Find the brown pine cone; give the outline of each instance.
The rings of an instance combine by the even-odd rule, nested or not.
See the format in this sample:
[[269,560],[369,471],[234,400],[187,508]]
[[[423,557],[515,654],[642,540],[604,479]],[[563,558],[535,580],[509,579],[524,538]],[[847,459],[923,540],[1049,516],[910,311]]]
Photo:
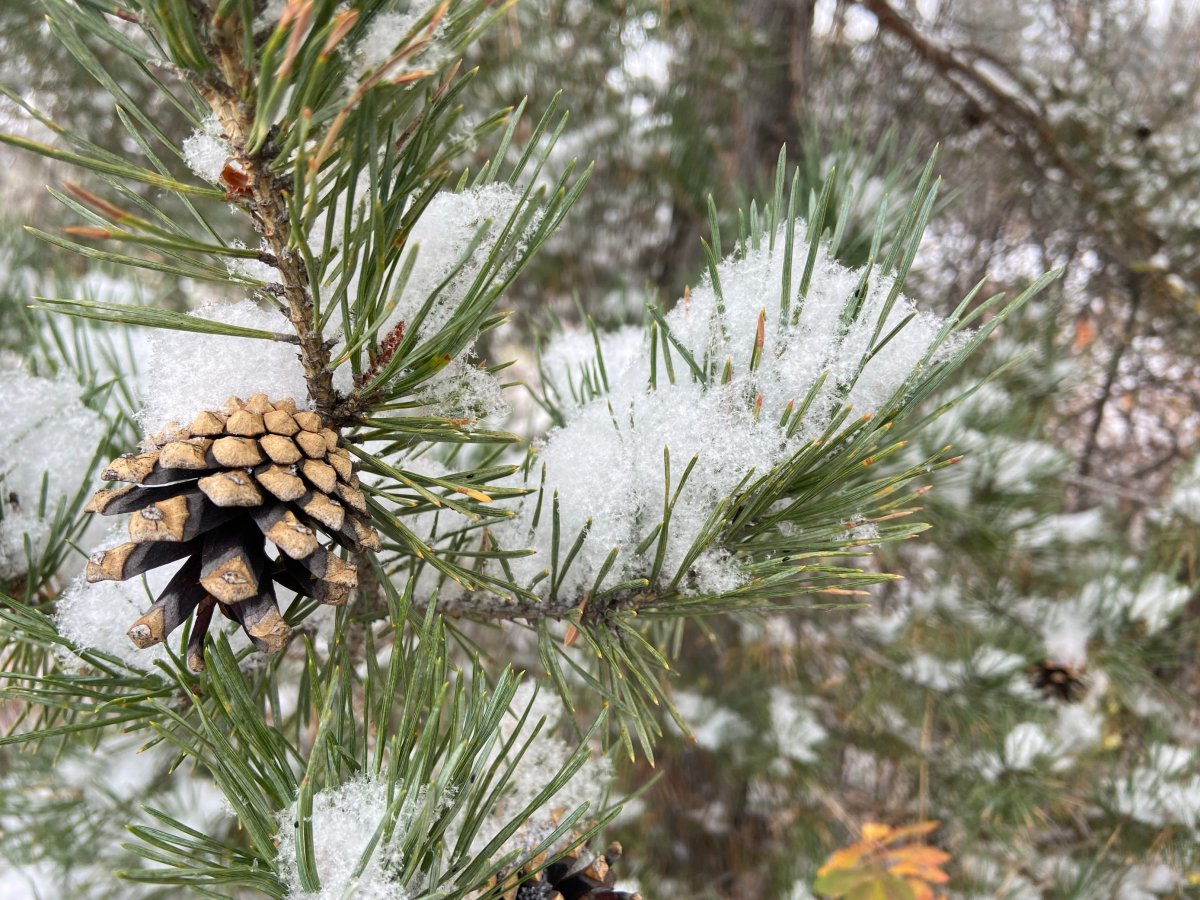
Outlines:
[[141,649],[161,642],[195,611],[187,655],[190,669],[203,669],[203,642],[215,607],[242,626],[259,651],[276,652],[286,644],[289,632],[277,606],[275,584],[332,605],[344,603],[357,581],[357,568],[322,545],[321,534],[348,550],[379,549],[379,537],[368,521],[368,507],[349,452],[339,445],[339,434],[315,412],[299,411],[291,398],[271,402],[261,393],[245,401],[231,397],[223,412],[204,412],[187,428],[149,439],[146,452],[119,457],[103,470],[103,480],[128,483],[123,487],[98,491],[85,509],[104,515],[131,513],[128,542],[93,555],[86,568],[87,581],[125,580],[177,559],[187,559],[146,614],[133,623],[128,636]]
[[500,879],[502,883],[520,882],[503,894],[505,900],[641,900],[641,894],[622,891],[615,888],[615,874],[612,867],[622,854],[622,846],[614,841],[602,855],[595,856],[588,864],[581,863],[582,851],[577,847],[530,878],[522,878],[519,872],[515,878]]
[[1072,665],[1051,660],[1044,660],[1029,666],[1026,670],[1033,687],[1040,691],[1044,698],[1057,700],[1066,703],[1074,703],[1079,701],[1087,694],[1087,684],[1081,671]]

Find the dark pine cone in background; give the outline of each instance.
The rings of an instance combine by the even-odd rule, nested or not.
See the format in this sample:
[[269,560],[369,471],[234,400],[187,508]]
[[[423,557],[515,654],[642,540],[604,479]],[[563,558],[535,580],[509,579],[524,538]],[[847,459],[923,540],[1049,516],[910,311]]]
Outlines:
[[1081,671],[1070,665],[1050,660],[1045,660],[1030,666],[1026,669],[1033,687],[1040,691],[1045,699],[1054,699],[1067,703],[1075,703],[1082,699],[1088,690]]
[[522,871],[513,876],[499,878],[501,883],[513,885],[501,895],[506,900],[641,900],[641,894],[622,891],[615,888],[615,874],[611,868],[622,854],[622,846],[614,841],[603,854],[595,857],[586,865],[581,862],[583,852],[577,847],[530,878],[524,878]]
[[341,605],[357,582],[357,569],[323,545],[321,535],[352,551],[379,548],[379,537],[367,518],[367,505],[349,452],[339,445],[339,434],[315,412],[299,411],[291,398],[270,402],[262,393],[244,401],[231,397],[224,412],[202,412],[190,426],[149,439],[146,452],[121,456],[104,469],[102,479],[127,485],[98,491],[86,509],[105,515],[131,513],[128,542],[93,555],[86,568],[87,581],[125,580],[181,558],[187,559],[148,611],[131,626],[128,636],[142,649],[161,642],[196,611],[187,651],[189,668],[203,669],[203,642],[215,607],[241,626],[259,650],[275,653],[285,645],[289,631],[277,605],[275,584],[324,603]]

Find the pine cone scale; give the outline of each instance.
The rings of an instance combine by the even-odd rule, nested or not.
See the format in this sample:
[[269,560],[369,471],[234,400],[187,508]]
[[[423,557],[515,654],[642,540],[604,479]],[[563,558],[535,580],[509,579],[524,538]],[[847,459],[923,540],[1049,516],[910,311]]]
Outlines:
[[202,438],[197,440],[181,441],[174,441],[166,444],[159,452],[158,465],[163,468],[171,468],[189,470],[205,470],[210,468],[207,455],[213,443],[211,439]]
[[284,410],[273,410],[263,414],[263,421],[265,429],[274,435],[289,436],[293,435],[301,430],[293,417]]
[[255,466],[264,461],[262,452],[257,441],[250,438],[235,436],[226,436],[215,440],[206,453],[206,457],[214,468],[243,468]]
[[110,580],[123,581],[196,552],[202,545],[202,541],[198,539],[188,542],[154,542],[138,544],[131,542],[93,554],[85,570],[85,577],[88,582],[94,582]]
[[265,537],[280,550],[292,559],[301,559],[311,556],[320,546],[314,530],[300,521],[290,509],[279,506],[271,506],[254,509],[251,514],[256,524]]
[[206,595],[197,608],[194,615],[192,628],[189,638],[186,654],[189,669],[195,672],[202,671],[204,667],[203,650],[203,642],[211,623],[212,616],[217,604],[213,597]]
[[291,465],[297,463],[303,458],[303,454],[291,438],[274,434],[269,434],[260,439],[259,443],[263,450],[272,462],[281,465]]
[[198,487],[205,495],[210,502],[218,507],[260,507],[265,500],[247,472],[230,470],[221,472],[201,478],[197,483]]
[[128,633],[132,641],[140,648],[144,649],[164,641],[171,632],[185,621],[208,594],[198,582],[200,558],[192,555],[174,576],[149,610],[133,623]]
[[289,467],[281,466],[273,463],[269,463],[255,468],[252,472],[258,483],[280,501],[288,502],[300,499],[307,491],[304,481]]
[[248,536],[244,528],[224,530],[208,535],[205,541],[200,579],[200,583],[215,598],[224,605],[236,604],[257,595],[266,560],[261,543]]

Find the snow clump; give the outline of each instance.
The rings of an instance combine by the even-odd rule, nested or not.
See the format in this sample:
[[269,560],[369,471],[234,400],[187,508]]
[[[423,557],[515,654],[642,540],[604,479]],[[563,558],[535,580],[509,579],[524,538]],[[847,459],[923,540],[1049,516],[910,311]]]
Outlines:
[[[562,546],[571,546],[581,532],[585,537],[580,551],[558,586],[559,596],[579,596],[590,589],[613,548],[620,550],[601,587],[643,576],[653,568],[658,540],[639,552],[638,547],[661,519],[664,502],[664,452],[669,450],[672,496],[692,458],[696,464],[674,504],[662,571],[668,580],[686,564],[691,570],[680,584],[695,594],[740,582],[724,568],[720,579],[713,579],[710,562],[696,571],[688,554],[714,510],[752,472],[761,477],[819,436],[844,404],[851,404],[855,415],[870,415],[887,406],[925,359],[945,322],[941,317],[920,311],[902,294],[887,308],[894,282],[888,277],[874,278],[857,315],[844,319],[847,305],[859,287],[862,273],[842,266],[821,246],[806,297],[798,297],[799,273],[804,271],[808,249],[802,221],[796,224],[789,311],[783,315],[779,301],[784,261],[782,227],[773,252],[765,246],[718,264],[720,297],[709,278],[665,316],[672,336],[699,366],[732,367],[730,383],[701,384],[693,377],[684,352],[671,345],[672,381],[661,344],[652,386],[649,338],[644,329],[626,328],[602,338],[599,360],[591,335],[575,333],[554,341],[545,354],[546,391],[561,405],[566,424],[550,434],[530,472],[533,487],[545,473],[543,500],[534,493],[522,503],[515,518],[494,530],[502,547],[535,547],[536,555],[508,561],[517,582],[528,586],[549,565],[553,538],[551,502],[557,495]],[[788,404],[800,405],[811,392],[813,398],[797,430],[791,435],[778,426]],[[748,364],[761,314],[764,326],[761,362],[754,373]],[[903,327],[858,371],[861,359],[904,322]],[[951,339],[933,353],[935,362],[959,345]]]
[[231,146],[225,138],[220,125],[214,115],[210,115],[201,124],[182,144],[185,162],[195,175],[211,184],[220,184],[220,177],[227,161],[233,154]]
[[[145,368],[143,407],[138,419],[148,435],[174,423],[186,427],[201,411],[221,409],[229,396],[245,397],[265,392],[271,400],[291,396],[300,408],[308,408],[308,388],[296,346],[289,342],[161,329],[156,329],[150,341],[150,353]],[[286,317],[247,300],[231,304],[212,304],[200,308],[192,315],[203,319],[276,333],[291,333]],[[335,385],[347,389],[350,374],[347,366],[335,371]]]
[[[312,824],[314,861],[321,888],[316,891],[305,891],[301,886],[296,840],[298,832],[298,801],[280,814],[277,855],[278,871],[288,888],[288,897],[303,897],[307,900],[334,900],[352,894],[360,900],[406,900],[410,895],[388,877],[388,869],[397,862],[389,848],[376,846],[361,874],[356,878],[354,873],[364,852],[388,814],[389,799],[386,779],[367,774],[350,780],[336,787],[318,793],[313,797]],[[404,830],[401,822],[393,834],[393,844],[403,838]]]

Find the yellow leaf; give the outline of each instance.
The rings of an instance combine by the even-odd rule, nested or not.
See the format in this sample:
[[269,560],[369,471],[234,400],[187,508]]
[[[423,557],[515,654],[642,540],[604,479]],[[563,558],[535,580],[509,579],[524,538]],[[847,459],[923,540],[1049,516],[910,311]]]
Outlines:
[[885,843],[893,843],[899,840],[911,837],[923,836],[930,833],[937,828],[939,822],[935,820],[930,820],[894,829],[890,829],[890,836],[886,839]]
[[951,859],[950,853],[922,842],[896,846],[902,841],[920,838],[936,829],[939,823],[935,821],[924,821],[898,827],[876,822],[866,822],[861,827],[861,837],[859,841],[832,854],[818,872],[818,882],[813,886],[820,892],[847,900],[942,900],[934,894],[933,885],[948,884],[950,876],[940,868]]
[[938,878],[946,878],[940,867],[950,859],[950,854],[928,845],[911,845],[890,851],[887,867],[896,874],[913,875],[942,883]]
[[855,844],[850,847],[835,851],[818,871],[818,876],[831,872],[854,867],[869,849],[861,844]]
[[949,882],[949,876],[940,869],[906,863],[891,865],[887,869],[892,873],[899,876],[909,876],[923,879],[936,884],[943,884]]
[[863,824],[861,831],[862,837],[864,841],[869,841],[886,842],[893,833],[895,829],[885,824],[872,822],[868,822]]

